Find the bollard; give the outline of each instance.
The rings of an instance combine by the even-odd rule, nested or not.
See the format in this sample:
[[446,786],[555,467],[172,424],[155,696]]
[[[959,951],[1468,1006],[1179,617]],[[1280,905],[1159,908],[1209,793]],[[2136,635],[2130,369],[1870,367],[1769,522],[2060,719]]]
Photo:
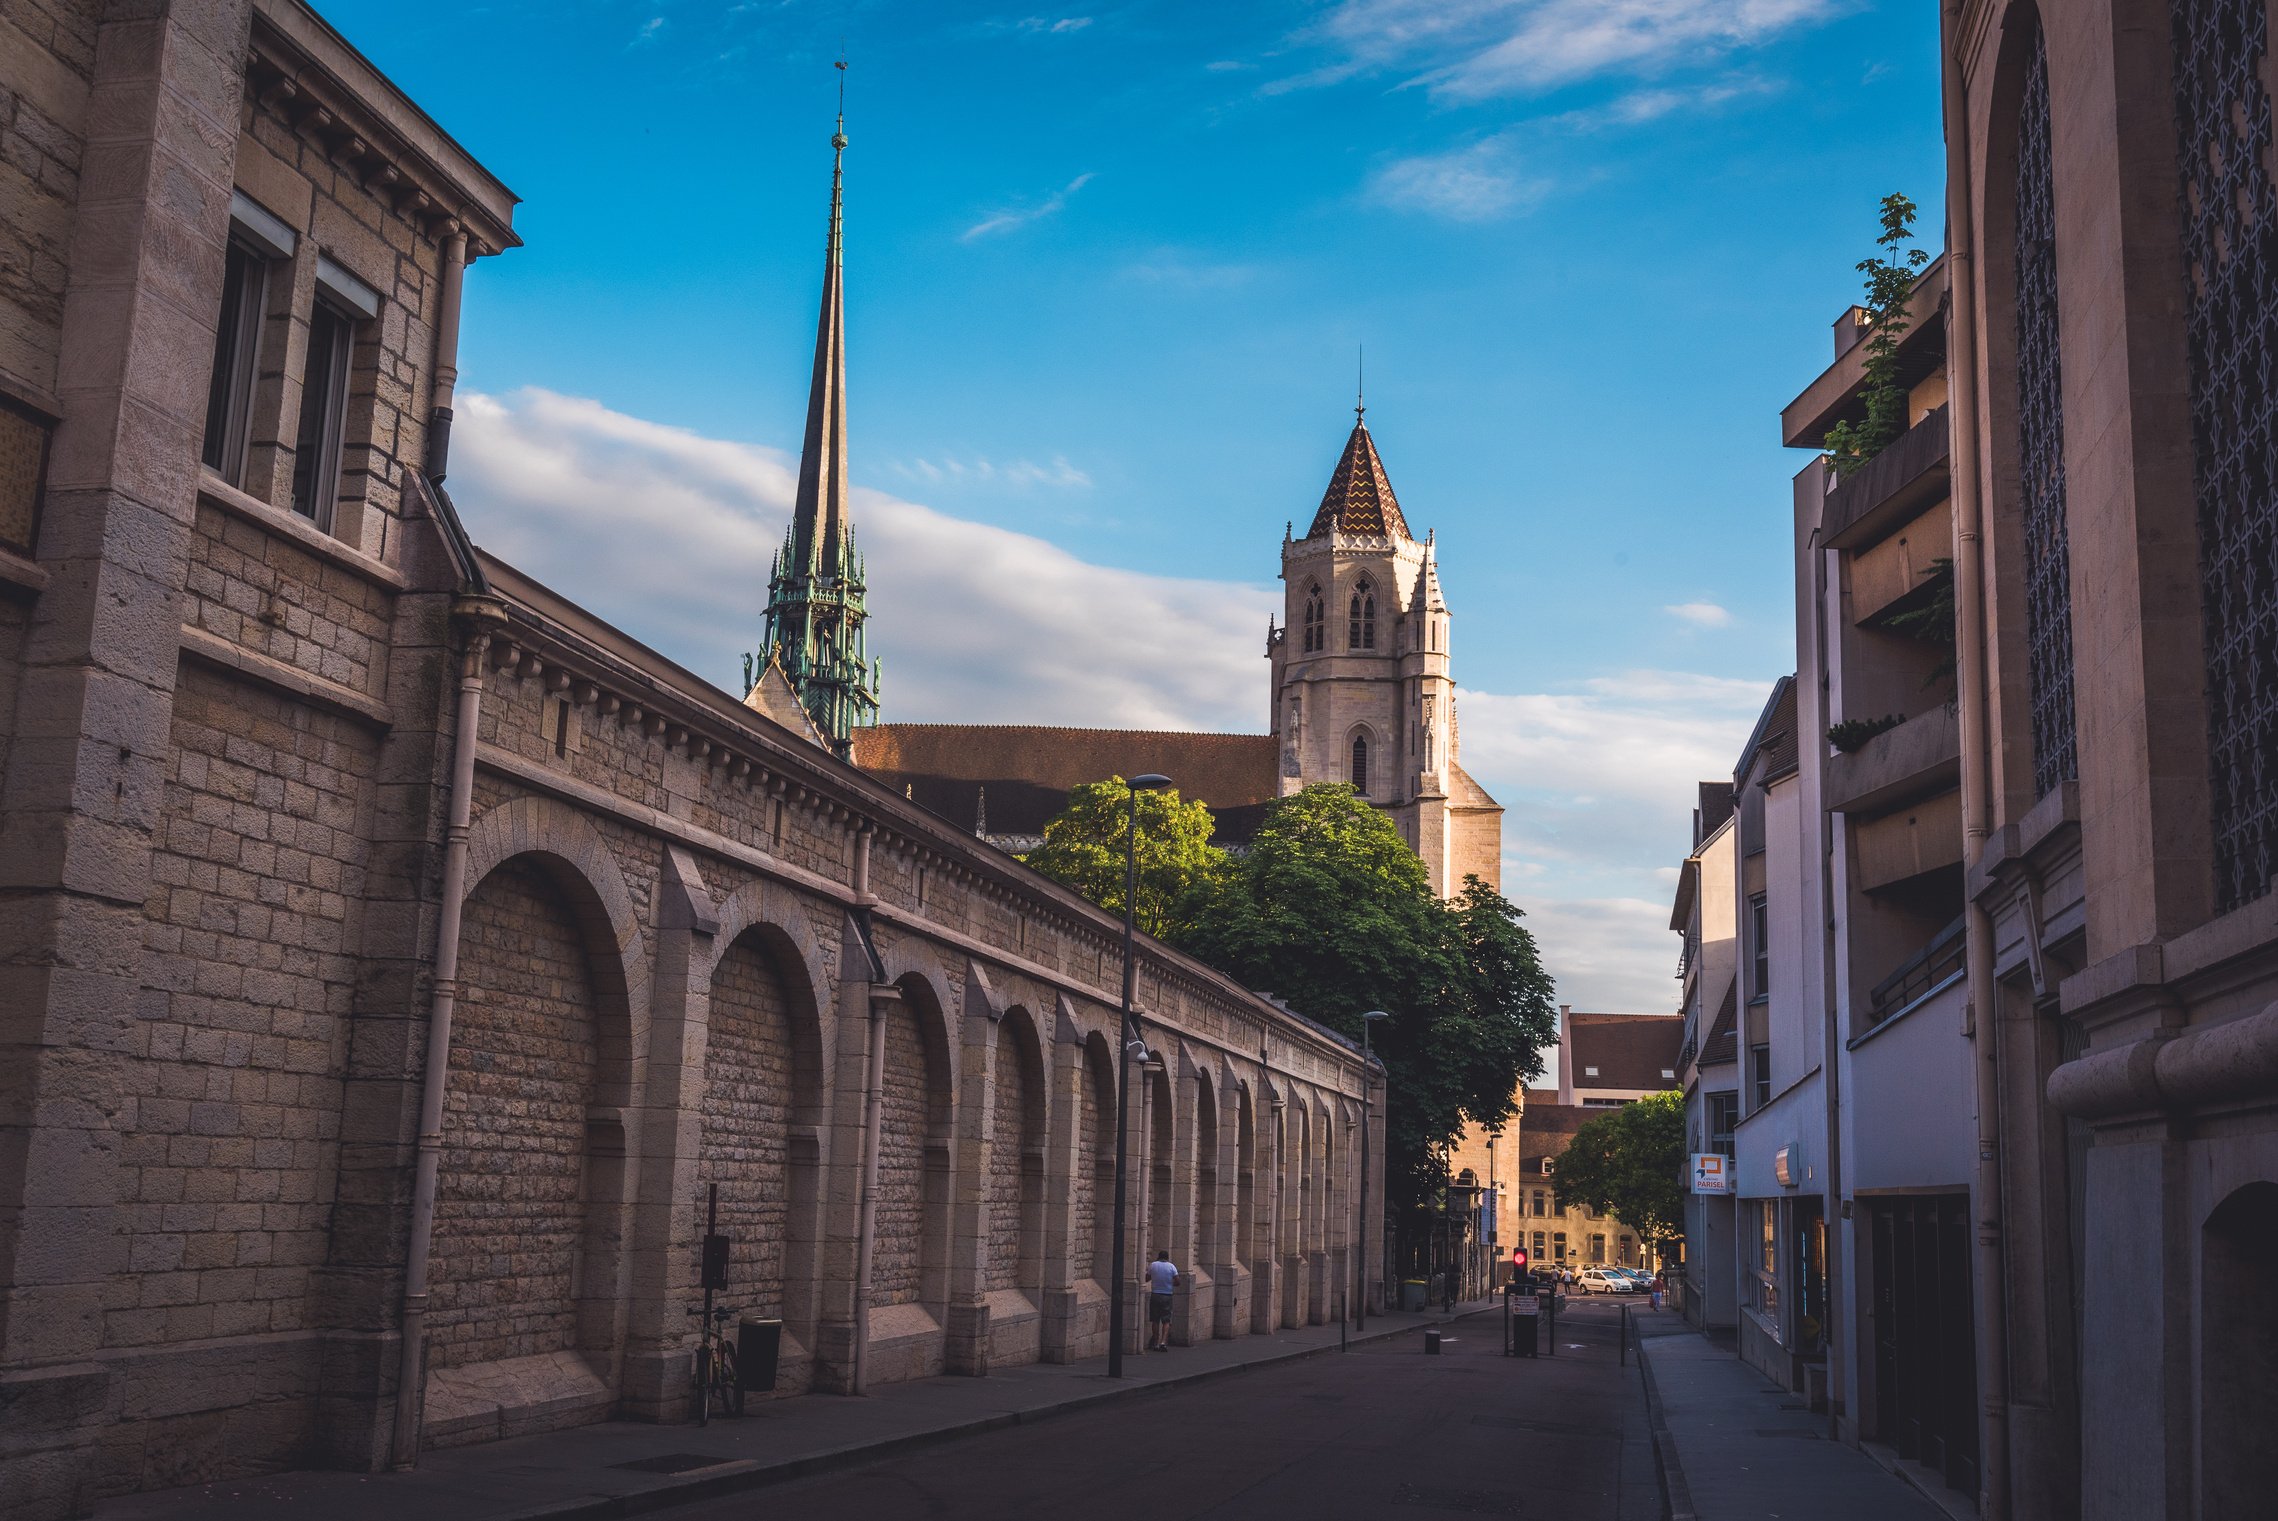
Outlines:
[[1441,1332],[1436,1328],[1427,1328],[1424,1334],[1424,1350],[1427,1355],[1441,1355]]

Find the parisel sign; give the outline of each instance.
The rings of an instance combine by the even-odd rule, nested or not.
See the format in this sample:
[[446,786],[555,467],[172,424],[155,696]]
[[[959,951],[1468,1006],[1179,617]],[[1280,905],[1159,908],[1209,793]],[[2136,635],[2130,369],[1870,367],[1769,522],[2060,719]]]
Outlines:
[[1691,1157],[1691,1191],[1696,1194],[1726,1195],[1731,1192],[1731,1177],[1729,1159],[1720,1153],[1698,1153]]

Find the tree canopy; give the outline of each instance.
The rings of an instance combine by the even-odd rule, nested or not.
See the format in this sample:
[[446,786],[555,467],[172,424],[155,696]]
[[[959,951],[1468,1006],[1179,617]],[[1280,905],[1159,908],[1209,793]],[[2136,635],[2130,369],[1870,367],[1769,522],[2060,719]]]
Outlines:
[[[1227,854],[1210,843],[1216,824],[1204,803],[1182,801],[1174,788],[1137,794],[1136,925],[1157,938],[1171,939],[1184,923],[1178,915],[1198,887],[1228,870]],[[1043,845],[1024,856],[1026,863],[1115,914],[1124,910],[1125,855],[1132,800],[1122,777],[1076,786],[1064,810],[1045,825]]]
[[1561,1208],[1583,1205],[1617,1217],[1653,1244],[1681,1234],[1682,1180],[1685,1160],[1683,1097],[1675,1091],[1656,1094],[1608,1111],[1583,1123],[1557,1162],[1553,1179]]
[[1247,854],[1225,872],[1199,882],[1174,941],[1192,954],[1357,1041],[1364,1011],[1386,1010],[1371,1039],[1386,1068],[1387,1186],[1395,1207],[1420,1204],[1444,1181],[1444,1151],[1468,1120],[1490,1128],[1510,1118],[1518,1084],[1541,1073],[1541,1049],[1555,1041],[1554,989],[1514,905],[1473,876],[1450,904],[1434,897],[1421,862],[1386,816],[1344,785],[1316,785],[1274,802]]

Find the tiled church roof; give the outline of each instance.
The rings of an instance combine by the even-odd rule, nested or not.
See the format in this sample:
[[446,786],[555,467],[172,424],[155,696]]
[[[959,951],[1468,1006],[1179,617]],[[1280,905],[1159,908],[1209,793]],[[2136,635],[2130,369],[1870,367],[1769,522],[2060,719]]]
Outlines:
[[1380,457],[1364,422],[1357,421],[1306,538],[1320,538],[1334,531],[1353,535],[1408,538],[1409,532]]
[[1182,798],[1206,802],[1218,824],[1216,844],[1245,842],[1255,833],[1267,802],[1277,796],[1279,749],[1272,735],[1107,730],[1040,726],[928,724],[883,724],[854,731],[853,763],[891,787],[906,788],[912,800],[964,827],[975,827],[985,788],[987,827],[992,834],[1031,836],[1062,809],[1073,787],[1113,776],[1159,772],[1172,778]]

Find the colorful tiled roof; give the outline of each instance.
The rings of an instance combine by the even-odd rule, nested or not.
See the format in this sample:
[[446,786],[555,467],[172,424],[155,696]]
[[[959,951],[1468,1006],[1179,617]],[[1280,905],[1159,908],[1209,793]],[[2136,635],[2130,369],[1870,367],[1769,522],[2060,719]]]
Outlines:
[[1320,538],[1333,532],[1372,537],[1411,537],[1380,457],[1364,422],[1356,423],[1306,538]]

